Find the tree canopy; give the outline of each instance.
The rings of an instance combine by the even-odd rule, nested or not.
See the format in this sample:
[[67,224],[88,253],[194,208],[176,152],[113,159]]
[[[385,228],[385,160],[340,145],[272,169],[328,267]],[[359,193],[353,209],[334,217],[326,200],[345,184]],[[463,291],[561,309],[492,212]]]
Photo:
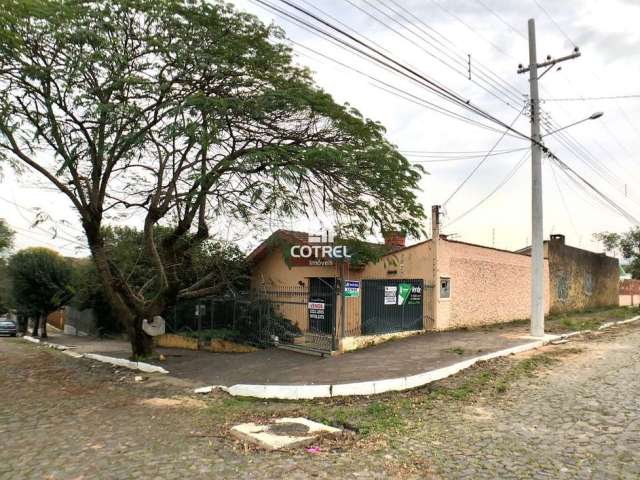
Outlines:
[[19,311],[24,314],[36,318],[44,317],[68,303],[74,293],[71,284],[71,268],[68,262],[58,253],[46,248],[28,248],[18,252],[11,257],[8,270],[11,280],[11,286],[13,299]]
[[629,260],[630,264],[624,268],[626,271],[632,274],[632,278],[636,279],[640,279],[640,227],[636,227],[624,233],[619,233],[603,232],[595,234],[594,238],[604,244],[606,250],[611,251],[619,250],[624,258]]
[[[216,220],[256,222],[275,217],[313,216],[322,212],[334,215],[343,235],[356,237],[372,231],[399,230],[420,235],[424,212],[415,195],[422,169],[411,165],[386,139],[383,125],[365,118],[353,107],[337,104],[330,95],[315,86],[309,71],[293,64],[290,48],[283,43],[283,31],[224,3],[186,0],[110,0],[106,1],[54,0],[0,0],[0,156],[45,178],[69,199],[80,217],[101,283],[112,306],[129,323],[134,353],[148,353],[151,343],[141,332],[142,319],[156,315],[181,296],[193,295],[200,285],[182,286],[179,272],[185,256],[215,232],[210,230]],[[143,288],[134,288],[105,251],[104,223],[124,216],[138,218],[144,234],[144,252],[152,261],[153,280]],[[160,224],[170,231],[159,240],[154,232]]]
[[9,226],[4,219],[0,218],[0,255],[4,254],[7,250],[11,249],[13,245],[13,241],[15,233]]

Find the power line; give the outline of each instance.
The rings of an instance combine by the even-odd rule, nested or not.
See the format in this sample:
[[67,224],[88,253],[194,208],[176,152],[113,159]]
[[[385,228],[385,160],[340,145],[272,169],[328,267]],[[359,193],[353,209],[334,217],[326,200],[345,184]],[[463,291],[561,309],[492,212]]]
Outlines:
[[[502,134],[502,130],[490,126],[476,120],[470,118],[441,106],[398,87],[381,80],[378,78],[350,65],[344,63],[312,48],[288,38],[289,42],[297,46],[305,49],[324,59],[328,60],[344,68],[354,72],[369,79],[374,82],[373,86],[381,90],[410,102],[441,114],[490,131]],[[521,137],[509,133],[508,136],[521,139]]]
[[565,174],[570,177],[569,173],[570,173],[580,180],[592,191],[598,195],[598,197],[605,201],[610,207],[619,213],[634,225],[640,225],[640,221],[611,199],[588,181],[572,168],[556,156],[550,153],[550,158],[558,163],[562,168]]
[[527,40],[527,37],[513,26],[505,20],[502,17],[489,7],[481,0],[475,0],[486,9],[502,23],[519,36],[525,40]]
[[571,45],[575,47],[576,45],[560,26],[553,18],[549,13],[538,1],[539,0],[533,0],[534,2],[543,12],[555,26]]
[[549,165],[559,194],[566,213],[570,223],[576,235],[579,236],[579,234],[574,222],[572,216],[570,212],[564,195],[561,188],[558,180],[553,162],[550,162]]
[[[286,0],[279,0],[285,4],[335,31],[359,45],[374,53],[374,55],[365,52],[360,48],[325,31],[311,24],[304,22],[309,27],[335,39],[348,48],[363,53],[378,62],[389,66],[405,77],[419,84],[451,102],[469,110],[474,113],[516,133],[524,138],[531,140],[529,136],[518,131],[492,115],[480,108],[450,89],[392,58],[350,34],[305,9]],[[274,6],[263,0],[255,0],[260,4],[289,17],[296,18],[291,13]]]
[[[439,112],[446,116],[457,119],[466,123],[477,126],[496,133],[503,133],[503,131],[501,130],[487,125],[451,111],[432,103],[427,100],[417,96],[399,88],[391,86],[391,90],[380,86],[374,85],[377,88],[391,94],[415,104],[426,108],[435,109],[436,111],[443,110]],[[521,139],[522,138],[507,132],[507,136],[514,138]],[[431,105],[431,108],[426,105]]]
[[524,147],[501,152],[492,152],[488,154],[480,155],[452,156],[430,155],[406,153],[401,152],[404,156],[420,158],[425,160],[413,160],[413,163],[435,163],[442,162],[461,161],[482,158],[489,156],[497,156],[528,150],[530,147]]
[[560,102],[583,101],[587,101],[610,100],[623,99],[636,98],[640,98],[640,94],[624,94],[622,95],[601,96],[585,97],[584,96],[578,97],[554,98],[545,98],[541,99],[541,102]]
[[[464,77],[467,77],[467,71],[468,63],[453,56],[431,41],[426,37],[433,38],[433,36],[423,31],[427,36],[417,33],[408,27],[407,23],[411,25],[415,28],[415,24],[400,12],[394,9],[380,0],[376,0],[390,11],[402,18],[406,23],[400,22],[373,4],[368,0],[361,0],[366,4],[385,17],[399,25],[400,27],[409,32],[427,45],[434,48],[449,59],[457,63],[458,67],[463,67],[463,70],[456,68],[419,45],[386,23],[378,19],[376,16],[356,5],[350,0],[344,0],[370,17],[376,20],[387,28],[393,31],[412,44],[434,58]],[[482,85],[475,80],[470,78],[472,82],[503,103],[511,108],[517,109],[511,102],[518,103],[521,101],[519,92],[515,95],[499,86],[497,88],[494,83],[485,81],[484,78],[482,82],[490,86],[488,88]],[[500,93],[504,98],[499,97],[494,90]]]
[[[457,194],[466,183],[477,171],[487,159],[489,156],[504,138],[507,131],[502,134],[489,151],[482,159],[472,170],[464,180],[460,184],[443,203],[442,206],[446,206],[449,201]],[[514,119],[511,124],[512,127],[524,111],[523,108]]]
[[530,156],[530,152],[527,152],[500,183],[488,194],[470,208],[463,213],[447,223],[444,227],[447,227],[463,218],[490,199],[490,198],[513,178],[518,171],[526,162]]
[[447,9],[446,7],[442,6],[438,0],[431,0],[436,6],[449,15],[455,19],[466,27],[480,38],[491,45],[495,50],[511,58],[517,62],[517,59],[487,38],[483,35],[478,32],[478,31],[463,20],[454,13]]
[[[389,2],[408,15],[412,18],[420,25],[437,35],[442,41],[437,38],[418,26],[417,28],[444,47],[449,49],[461,56],[463,60],[468,59],[468,54],[462,50],[459,46],[454,43],[447,37],[434,28],[425,23],[422,18],[417,16],[409,10],[401,5],[395,0],[389,0]],[[492,70],[474,57],[473,68],[474,66],[474,71],[479,70],[494,78],[496,82],[504,85],[506,90],[513,92],[518,96],[522,95],[521,91],[506,80],[502,78]],[[376,0],[381,4],[383,0]],[[387,4],[387,8],[391,9]]]

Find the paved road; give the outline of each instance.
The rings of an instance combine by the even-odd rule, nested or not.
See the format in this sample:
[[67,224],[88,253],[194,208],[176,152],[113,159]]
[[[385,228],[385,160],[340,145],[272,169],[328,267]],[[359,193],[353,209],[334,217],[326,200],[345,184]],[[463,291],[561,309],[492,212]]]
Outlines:
[[[561,348],[582,349],[565,357],[542,375],[520,379],[501,397],[480,391],[468,401],[443,400],[409,418],[411,426],[400,435],[389,434],[383,449],[357,442],[313,456],[302,451],[269,453],[242,450],[212,423],[213,405],[185,395],[185,387],[176,382],[151,379],[141,384],[134,383],[132,373],[69,357],[15,340],[0,338],[0,479],[171,479],[194,478],[229,479],[300,478],[427,478],[446,479],[511,478],[640,479],[640,326],[626,326],[596,338],[573,342]],[[389,394],[380,401],[390,403],[401,400]],[[302,408],[291,402],[286,408]],[[418,390],[412,398],[426,395]]]

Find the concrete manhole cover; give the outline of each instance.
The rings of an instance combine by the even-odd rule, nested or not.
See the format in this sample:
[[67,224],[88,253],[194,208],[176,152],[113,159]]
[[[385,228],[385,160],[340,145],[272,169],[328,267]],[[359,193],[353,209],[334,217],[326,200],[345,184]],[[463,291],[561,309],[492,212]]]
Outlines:
[[269,425],[267,431],[276,435],[297,436],[304,436],[309,434],[310,430],[309,426],[301,423],[290,422],[286,423],[283,422]]
[[338,436],[342,434],[342,430],[303,418],[280,418],[271,423],[263,425],[259,425],[254,423],[247,423],[234,426],[231,430],[232,435],[239,439],[252,443],[262,448],[273,450],[306,446],[312,443],[320,436]]

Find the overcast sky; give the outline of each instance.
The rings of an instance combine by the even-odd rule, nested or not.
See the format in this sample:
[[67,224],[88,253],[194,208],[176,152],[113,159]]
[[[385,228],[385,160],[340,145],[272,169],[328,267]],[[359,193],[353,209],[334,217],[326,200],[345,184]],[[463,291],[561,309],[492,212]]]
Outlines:
[[[541,79],[543,119],[562,127],[602,110],[604,117],[568,128],[563,136],[553,135],[544,140],[550,149],[582,176],[633,215],[640,217],[639,173],[636,152],[640,146],[640,99],[552,101],[556,99],[639,94],[640,34],[636,21],[640,18],[640,3],[633,0],[537,0],[460,0],[294,0],[298,4],[320,15],[317,7],[376,44],[407,65],[412,66],[510,125],[515,119],[514,128],[529,134],[529,119],[519,114],[529,87],[526,75],[517,74],[518,63],[528,64],[527,19],[536,18],[539,62],[549,54],[556,58],[571,53],[577,44],[583,56],[563,63],[561,71],[551,70]],[[373,80],[294,44],[297,62],[310,68],[318,84],[338,101],[351,103],[365,115],[386,125],[389,139],[402,151],[430,152],[409,160],[440,160],[439,155],[450,159],[422,164],[431,174],[423,178],[419,198],[429,212],[431,204],[443,204],[482,159],[473,157],[492,148],[502,134],[451,118],[381,90]],[[509,249],[525,247],[530,238],[530,161],[520,163],[520,168],[504,183],[526,154],[527,141],[506,137],[494,150],[519,150],[489,157],[445,206],[445,233],[454,234],[461,240]],[[17,176],[4,167],[0,193],[0,213],[18,232],[16,246],[49,245],[68,255],[87,253],[76,250],[80,233],[77,216],[63,197]],[[569,244],[597,250],[601,247],[592,241],[594,231],[625,231],[631,223],[572,182],[545,158],[543,172],[545,238],[552,233],[564,233]],[[450,105],[422,87],[378,67],[248,1],[238,1],[237,7],[283,27],[289,39],[423,99],[477,120],[481,119]],[[294,219],[283,223],[288,227],[305,230],[327,227],[314,221]],[[39,210],[53,219],[45,227],[29,228]],[[495,194],[460,219],[450,224],[489,195],[495,189]],[[468,77],[465,59],[471,54],[471,82]],[[252,247],[259,238],[246,239],[245,247]],[[57,238],[50,233],[55,226]]]

